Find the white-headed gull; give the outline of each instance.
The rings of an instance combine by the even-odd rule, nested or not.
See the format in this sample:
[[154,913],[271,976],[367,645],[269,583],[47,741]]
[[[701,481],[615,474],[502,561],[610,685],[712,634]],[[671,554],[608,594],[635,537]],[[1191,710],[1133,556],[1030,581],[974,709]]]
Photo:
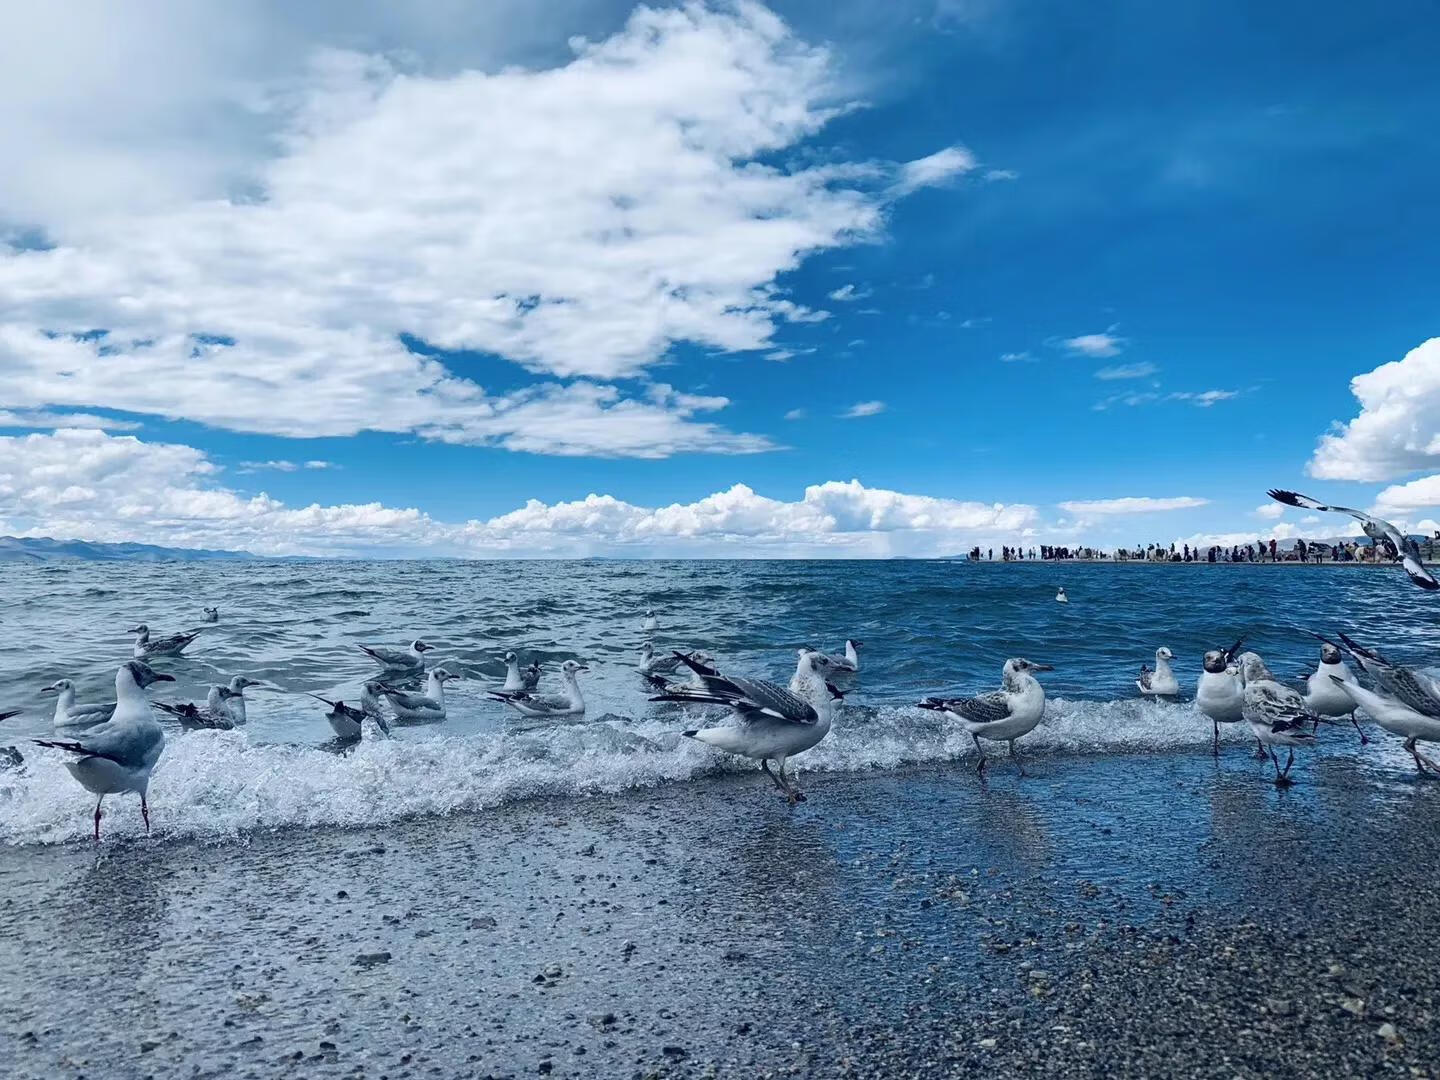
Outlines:
[[1179,694],[1179,684],[1170,665],[1174,654],[1166,647],[1162,646],[1155,651],[1155,668],[1153,672],[1143,663],[1136,684],[1142,695],[1158,697],[1170,697]]
[[987,760],[979,739],[1008,742],[1011,756],[1022,775],[1027,775],[1016,753],[1016,740],[1032,731],[1039,724],[1044,712],[1045,692],[1032,673],[1053,670],[1051,665],[1035,663],[1023,658],[1011,658],[1002,667],[1002,686],[1000,690],[969,698],[927,698],[918,703],[920,708],[941,711],[955,720],[971,735],[980,758],[977,771],[983,775]]
[[1362,511],[1341,506],[1324,504],[1308,496],[1284,489],[1273,489],[1266,492],[1270,497],[1287,505],[1320,511],[1346,514],[1360,522],[1363,532],[1374,541],[1384,540],[1394,547],[1396,555],[1410,579],[1416,586],[1431,591],[1440,590],[1440,581],[1422,564],[1418,545],[1391,523]]
[[1202,672],[1197,684],[1196,705],[1200,712],[1212,720],[1213,731],[1212,754],[1219,756],[1219,725],[1243,721],[1243,687],[1233,660],[1242,643],[1243,638],[1227,649],[1206,651],[1202,660]]
[[658,629],[658,618],[652,608],[647,608],[644,614],[644,618],[642,624],[642,630],[648,633],[653,632]]
[[136,635],[132,651],[135,658],[141,660],[154,657],[178,656],[203,632],[199,629],[186,633],[180,633],[158,638],[151,638],[148,625],[142,623],[127,631]]
[[41,689],[41,693],[55,693],[57,697],[53,721],[55,727],[78,726],[88,726],[109,721],[116,707],[116,702],[102,703],[76,704],[76,688],[70,679],[61,679]]
[[[1275,784],[1282,787],[1290,785],[1289,770],[1293,764],[1294,748],[1314,745],[1316,736],[1306,728],[1319,720],[1306,706],[1303,696],[1295,689],[1282,685],[1268,670],[1258,655],[1247,652],[1242,670],[1245,683],[1243,694],[1243,713],[1258,741],[1267,748],[1276,771]],[[1282,770],[1275,751],[1277,745],[1287,748],[1287,762]]]
[[[809,694],[799,696],[771,681],[738,676],[728,676],[687,656],[681,659],[702,681],[704,689],[675,688],[650,700],[728,706],[739,719],[737,725],[686,730],[684,736],[728,752],[760,761],[762,768],[792,805],[806,798],[784,773],[785,761],[817,745],[830,731],[837,706],[843,695],[823,679],[823,670],[814,653],[801,652],[799,665],[808,669],[808,677],[802,680]],[[777,773],[770,773],[769,761],[776,761]]]
[[429,672],[425,694],[418,694],[402,691],[382,683],[377,686],[380,695],[389,701],[397,720],[420,722],[436,722],[446,719],[446,708],[444,698],[444,683],[458,677],[443,667],[437,667]]
[[1069,603],[1068,598],[1064,586],[1059,586],[1055,599],[1059,603]]
[[564,695],[542,695],[529,690],[507,691],[489,691],[490,699],[506,703],[527,717],[557,717],[584,714],[586,706],[577,678],[579,672],[589,671],[587,667],[574,660],[566,660],[561,666],[561,673],[566,691]]
[[534,690],[538,684],[540,673],[538,663],[533,662],[522,670],[517,655],[512,651],[507,651],[502,657],[507,667],[507,674],[501,689],[505,691]]
[[413,641],[407,649],[397,649],[389,647],[358,644],[360,649],[383,669],[396,672],[418,672],[424,669],[424,653],[434,648],[419,639]]
[[98,842],[100,835],[101,805],[106,795],[133,792],[140,794],[142,814],[147,834],[150,828],[147,792],[152,771],[164,748],[164,731],[153,715],[144,687],[159,681],[174,681],[173,676],[156,672],[143,662],[133,660],[120,666],[115,679],[117,705],[112,719],[71,741],[36,740],[37,744],[77,755],[76,759],[65,763],[67,769],[84,788],[98,796],[94,816],[94,837]]

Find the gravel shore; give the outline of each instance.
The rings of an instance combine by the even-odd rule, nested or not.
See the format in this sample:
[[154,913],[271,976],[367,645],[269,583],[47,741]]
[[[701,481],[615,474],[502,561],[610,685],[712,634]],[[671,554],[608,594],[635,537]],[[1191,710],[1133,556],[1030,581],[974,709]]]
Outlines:
[[763,777],[731,777],[589,800],[530,801],[495,811],[364,831],[298,830],[222,845],[138,842],[0,850],[0,1057],[17,1077],[886,1076],[1431,1076],[1440,1057],[1440,947],[1431,927],[1440,892],[1440,784],[1414,780],[1398,766],[1335,756],[1308,762],[1296,788],[1278,792],[1243,751],[1231,747],[1217,766],[1207,754],[1032,758],[1033,779],[1016,778],[1002,760],[984,786],[963,765],[861,775],[803,776],[810,800],[792,810],[774,798]]

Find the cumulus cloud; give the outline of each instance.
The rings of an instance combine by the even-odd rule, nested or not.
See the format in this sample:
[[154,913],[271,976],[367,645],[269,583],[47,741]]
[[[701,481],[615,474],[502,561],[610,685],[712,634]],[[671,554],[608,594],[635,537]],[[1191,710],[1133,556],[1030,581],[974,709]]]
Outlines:
[[1406,515],[1418,509],[1440,507],[1440,474],[1433,474],[1401,484],[1387,487],[1376,496],[1373,511],[1381,515]]
[[1106,358],[1118,355],[1128,343],[1127,339],[1115,335],[1112,328],[1104,332],[1085,334],[1063,339],[1059,343],[1070,352],[1096,358]]
[[841,418],[850,419],[870,417],[885,412],[887,407],[885,402],[876,400],[857,402],[840,414]]
[[1021,351],[1017,352],[1008,352],[1001,355],[1000,360],[1005,363],[1033,362],[1034,358],[1028,351]]
[[[462,63],[431,71],[384,54],[311,48],[304,66],[231,91],[256,128],[238,156],[170,174],[163,159],[145,162],[166,176],[148,196],[118,162],[116,203],[30,199],[44,243],[0,247],[0,398],[13,408],[99,407],[196,421],[228,429],[298,437],[380,431],[544,453],[657,457],[684,451],[747,453],[771,447],[762,436],[732,433],[706,417],[729,403],[665,388],[633,394],[612,380],[644,376],[679,341],[730,352],[767,349],[780,326],[825,318],[786,296],[776,280],[813,253],[879,238],[889,200],[971,168],[968,152],[954,147],[907,164],[786,157],[849,105],[828,52],[801,40],[767,8],[743,2],[720,9],[638,7],[621,30],[602,40],[575,39],[569,63],[481,71]],[[460,372],[464,352],[498,355],[547,380],[495,395]],[[85,109],[98,84],[42,78],[35,94],[81,95],[67,107]],[[14,173],[43,168],[50,158],[14,155],[5,183],[18,192]],[[151,47],[116,24],[115,49]],[[33,194],[63,174],[50,170],[26,189]],[[176,89],[156,74],[158,101]]]
[[1306,471],[1318,478],[1377,482],[1394,479],[1412,471],[1440,466],[1440,336],[1423,342],[1398,361],[1389,362],[1351,379],[1351,389],[1360,406],[1359,415],[1333,432],[1322,436]]
[[1123,365],[1113,365],[1101,368],[1094,373],[1095,378],[1107,381],[1143,378],[1156,374],[1159,369],[1152,363],[1146,362]]
[[853,284],[846,284],[828,293],[830,300],[840,302],[852,302],[866,299],[873,295],[873,290],[867,289],[859,289]]
[[986,538],[1029,536],[1039,521],[1033,506],[978,503],[868,488],[856,480],[809,485],[796,502],[764,497],[742,483],[690,503],[645,508],[604,494],[549,505],[536,500],[488,520],[444,523],[415,508],[394,508],[375,503],[292,507],[263,493],[249,498],[223,486],[220,469],[198,449],[87,430],[60,430],[53,433],[0,438],[0,531],[104,541],[138,541],[187,547],[238,548],[265,554],[362,554],[511,555],[619,553],[691,555],[834,555],[950,554]]
[[1272,501],[1257,507],[1254,512],[1256,516],[1270,520],[1277,520],[1284,514],[1284,506],[1277,502]]
[[49,428],[64,427],[109,430],[136,430],[142,427],[141,423],[86,413],[58,413],[42,410],[0,410],[0,428]]
[[1105,500],[1069,501],[1058,504],[1061,509],[1074,515],[1091,516],[1146,513],[1195,508],[1207,505],[1210,500],[1194,497],[1125,497]]

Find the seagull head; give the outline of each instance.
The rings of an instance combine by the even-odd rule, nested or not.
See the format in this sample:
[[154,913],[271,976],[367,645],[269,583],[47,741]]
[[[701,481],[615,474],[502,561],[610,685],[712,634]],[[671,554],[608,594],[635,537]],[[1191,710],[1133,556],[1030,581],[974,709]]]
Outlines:
[[207,606],[203,608],[204,613],[208,615],[214,615],[218,614],[218,607],[212,606]]
[[1273,682],[1273,677],[1259,655],[1253,652],[1247,652],[1240,657],[1242,678],[1245,683],[1269,680]]
[[501,658],[506,664],[508,664],[516,662],[517,658],[516,654],[512,651],[507,650]]
[[561,667],[561,671],[567,676],[572,677],[580,672],[584,672],[589,670],[588,666],[572,659],[564,662]]
[[126,631],[129,633],[138,634],[144,636],[148,636],[149,632],[149,628],[147,624],[140,623]]
[[1339,664],[1343,658],[1339,648],[1330,642],[1324,642],[1321,646],[1320,654],[1322,663],[1327,664]]
[[431,650],[432,647],[420,640],[416,640],[412,642],[411,648],[416,652],[421,653]]
[[864,642],[860,640],[847,639],[847,643],[854,649],[858,651],[864,646]]
[[72,681],[68,679],[60,679],[49,685],[42,688],[40,693],[54,693],[58,694],[62,692],[75,689]]
[[436,679],[441,682],[457,679],[460,677],[446,668],[441,667],[433,670],[431,674]]
[[1044,664],[1030,661],[1024,658],[1013,658],[1007,662],[1006,667],[1015,672],[1025,672],[1030,673],[1054,670],[1052,665]]
[[1202,664],[1205,671],[1214,674],[1226,673],[1227,665],[1224,652],[1217,650],[1210,650],[1204,654]]
[[131,678],[138,687],[143,688],[156,682],[165,681],[175,682],[174,676],[164,673],[157,672],[146,663],[134,659],[122,666],[129,672]]
[[1156,650],[1155,654],[1157,661],[1169,661],[1173,659],[1173,653],[1168,648],[1162,646]]
[[228,689],[235,694],[243,693],[245,689],[253,687],[267,687],[267,684],[261,680],[252,679],[246,676],[238,675],[233,677],[229,684]]

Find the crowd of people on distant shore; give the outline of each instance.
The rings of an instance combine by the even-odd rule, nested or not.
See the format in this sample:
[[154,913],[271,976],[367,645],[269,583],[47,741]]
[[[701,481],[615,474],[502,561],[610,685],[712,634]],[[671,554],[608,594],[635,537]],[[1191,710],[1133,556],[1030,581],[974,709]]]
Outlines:
[[[1121,561],[1187,563],[1264,563],[1297,562],[1304,563],[1391,562],[1396,556],[1391,545],[1382,540],[1377,546],[1360,540],[1334,544],[1298,539],[1289,548],[1282,548],[1276,538],[1241,545],[1200,547],[1187,544],[1150,544],[1108,552],[1096,548],[1041,545],[1028,548],[1003,546],[998,551],[998,561]],[[967,554],[970,561],[997,561],[997,549],[976,546]],[[1440,548],[1440,536],[1422,545],[1424,558],[1434,558]]]

